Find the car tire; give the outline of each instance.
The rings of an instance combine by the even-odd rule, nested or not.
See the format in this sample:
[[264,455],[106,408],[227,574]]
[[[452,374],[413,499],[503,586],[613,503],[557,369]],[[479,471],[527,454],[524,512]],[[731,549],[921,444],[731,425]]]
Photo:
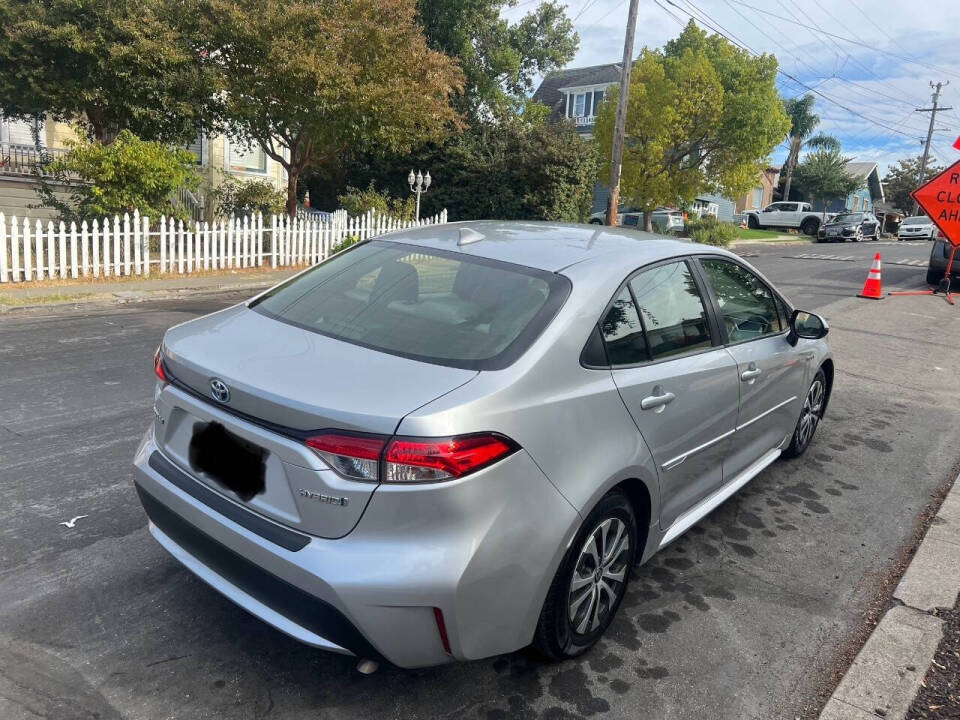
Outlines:
[[747,224],[749,229],[760,229],[759,221],[757,217],[753,215],[749,215],[747,219]]
[[928,268],[926,276],[926,280],[927,284],[935,287],[939,286],[940,282],[942,281],[945,274],[937,271],[932,268]]
[[804,221],[801,225],[801,230],[804,234],[809,236],[816,235],[819,228],[820,223],[816,220],[811,218]]
[[857,228],[853,241],[858,243],[863,241],[863,233],[862,228]]
[[[637,522],[632,506],[625,494],[619,490],[613,490],[605,495],[587,516],[559,566],[543,605],[534,638],[534,647],[548,659],[559,660],[576,657],[591,648],[603,634],[612,620],[625,594],[629,577],[639,546]],[[623,549],[623,535],[629,544]],[[612,541],[610,534],[620,532]],[[599,554],[600,564],[594,561]]]
[[591,219],[590,221],[589,219],[589,224],[602,225],[603,223],[601,220],[597,219]]
[[821,367],[817,372],[804,398],[799,418],[789,445],[783,452],[783,457],[792,458],[802,455],[809,446],[822,419],[827,399],[827,388],[825,374]]

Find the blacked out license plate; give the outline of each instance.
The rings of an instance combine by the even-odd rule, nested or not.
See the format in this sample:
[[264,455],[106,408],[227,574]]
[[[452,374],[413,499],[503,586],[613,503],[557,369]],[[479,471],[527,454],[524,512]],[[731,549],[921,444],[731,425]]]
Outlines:
[[248,501],[265,490],[265,470],[268,451],[261,447],[242,438],[226,429],[222,424],[215,422],[195,424],[189,450],[189,459],[192,467],[208,476],[219,484],[233,491],[241,500]]

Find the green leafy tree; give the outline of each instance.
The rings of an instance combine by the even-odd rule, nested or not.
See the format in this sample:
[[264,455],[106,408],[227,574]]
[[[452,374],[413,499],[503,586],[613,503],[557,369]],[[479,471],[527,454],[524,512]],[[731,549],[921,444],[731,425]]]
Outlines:
[[99,0],[90,3],[79,0],[8,0],[0,4],[0,78],[0,94],[4,114],[15,117],[39,117],[82,123],[89,136],[107,143],[120,130],[129,129],[141,138],[181,143],[190,142],[215,113],[215,74],[208,58],[177,28],[184,27],[184,4],[162,0]]
[[899,160],[895,166],[890,166],[882,181],[884,189],[884,195],[894,208],[906,213],[911,212],[914,202],[910,195],[912,191],[943,170],[943,167],[928,162],[922,182],[920,178],[920,169],[922,162],[922,157],[918,156],[913,158],[906,158]]
[[[635,63],[631,76],[620,193],[625,199],[645,212],[645,228],[652,230],[650,211],[659,205],[693,201],[698,193],[719,192],[735,198],[751,188],[768,155],[790,128],[775,82],[778,61],[771,55],[755,57],[718,35],[708,35],[690,22],[677,39],[668,42],[662,52],[644,49]],[[599,108],[594,135],[603,154],[600,177],[609,177],[610,153],[618,91],[613,90]]]
[[238,217],[258,213],[268,215],[283,213],[286,203],[286,195],[276,189],[270,181],[258,179],[254,180],[242,180],[224,172],[221,181],[209,194],[215,205],[216,213],[220,216],[227,217],[234,216]]
[[794,179],[797,185],[812,203],[818,200],[822,201],[825,215],[827,204],[832,200],[845,197],[864,186],[864,179],[850,174],[848,170],[849,158],[844,158],[839,149],[820,149],[807,154],[796,167]]
[[784,101],[784,108],[791,122],[791,126],[788,137],[789,150],[784,169],[784,184],[782,198],[789,199],[794,169],[798,161],[801,150],[806,148],[815,149],[840,149],[840,143],[835,137],[823,134],[813,135],[813,132],[820,122],[820,117],[813,112],[815,98],[811,93],[799,98],[792,98]]
[[424,30],[429,46],[458,60],[465,74],[464,91],[455,101],[459,110],[470,117],[476,117],[486,110],[497,116],[523,107],[526,95],[533,91],[533,79],[568,63],[576,53],[579,41],[563,5],[557,2],[542,2],[517,22],[512,23],[500,16],[502,8],[516,5],[515,0],[417,0],[417,17]]
[[108,145],[95,141],[70,141],[67,153],[53,162],[47,167],[52,176],[60,181],[70,178],[72,190],[69,202],[60,201],[46,182],[40,185],[41,204],[58,210],[62,219],[67,221],[102,217],[137,210],[143,215],[158,218],[162,215],[188,220],[187,212],[174,200],[176,191],[183,188],[195,191],[200,183],[194,155],[186,150],[174,149],[160,142],[141,140],[125,129]]
[[449,99],[462,88],[462,74],[450,58],[429,48],[414,15],[414,0],[247,0],[203,0],[196,21],[210,44],[210,54],[220,69],[227,127],[235,135],[255,142],[288,172],[287,210],[291,215],[296,212],[298,179],[309,165],[339,158],[349,151],[404,152],[429,139],[438,137],[458,121]]

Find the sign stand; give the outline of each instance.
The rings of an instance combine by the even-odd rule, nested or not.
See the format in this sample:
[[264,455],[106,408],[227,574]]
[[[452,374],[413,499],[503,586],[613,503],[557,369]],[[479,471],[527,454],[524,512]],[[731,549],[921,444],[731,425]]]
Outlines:
[[953,265],[960,243],[960,161],[958,161],[912,192],[911,196],[931,219],[944,238],[951,243],[952,248],[948,261],[944,277],[935,289],[920,291],[901,291],[888,293],[892,295],[935,295],[942,292],[951,305],[955,305],[951,289],[951,276]]

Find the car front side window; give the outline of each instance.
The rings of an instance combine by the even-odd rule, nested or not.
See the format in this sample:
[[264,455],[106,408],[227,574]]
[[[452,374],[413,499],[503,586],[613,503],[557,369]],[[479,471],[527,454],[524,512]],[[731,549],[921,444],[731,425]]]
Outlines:
[[739,264],[727,260],[712,258],[701,258],[700,263],[714,292],[720,316],[726,328],[729,343],[737,343],[779,333],[783,329],[772,292],[758,277]]

